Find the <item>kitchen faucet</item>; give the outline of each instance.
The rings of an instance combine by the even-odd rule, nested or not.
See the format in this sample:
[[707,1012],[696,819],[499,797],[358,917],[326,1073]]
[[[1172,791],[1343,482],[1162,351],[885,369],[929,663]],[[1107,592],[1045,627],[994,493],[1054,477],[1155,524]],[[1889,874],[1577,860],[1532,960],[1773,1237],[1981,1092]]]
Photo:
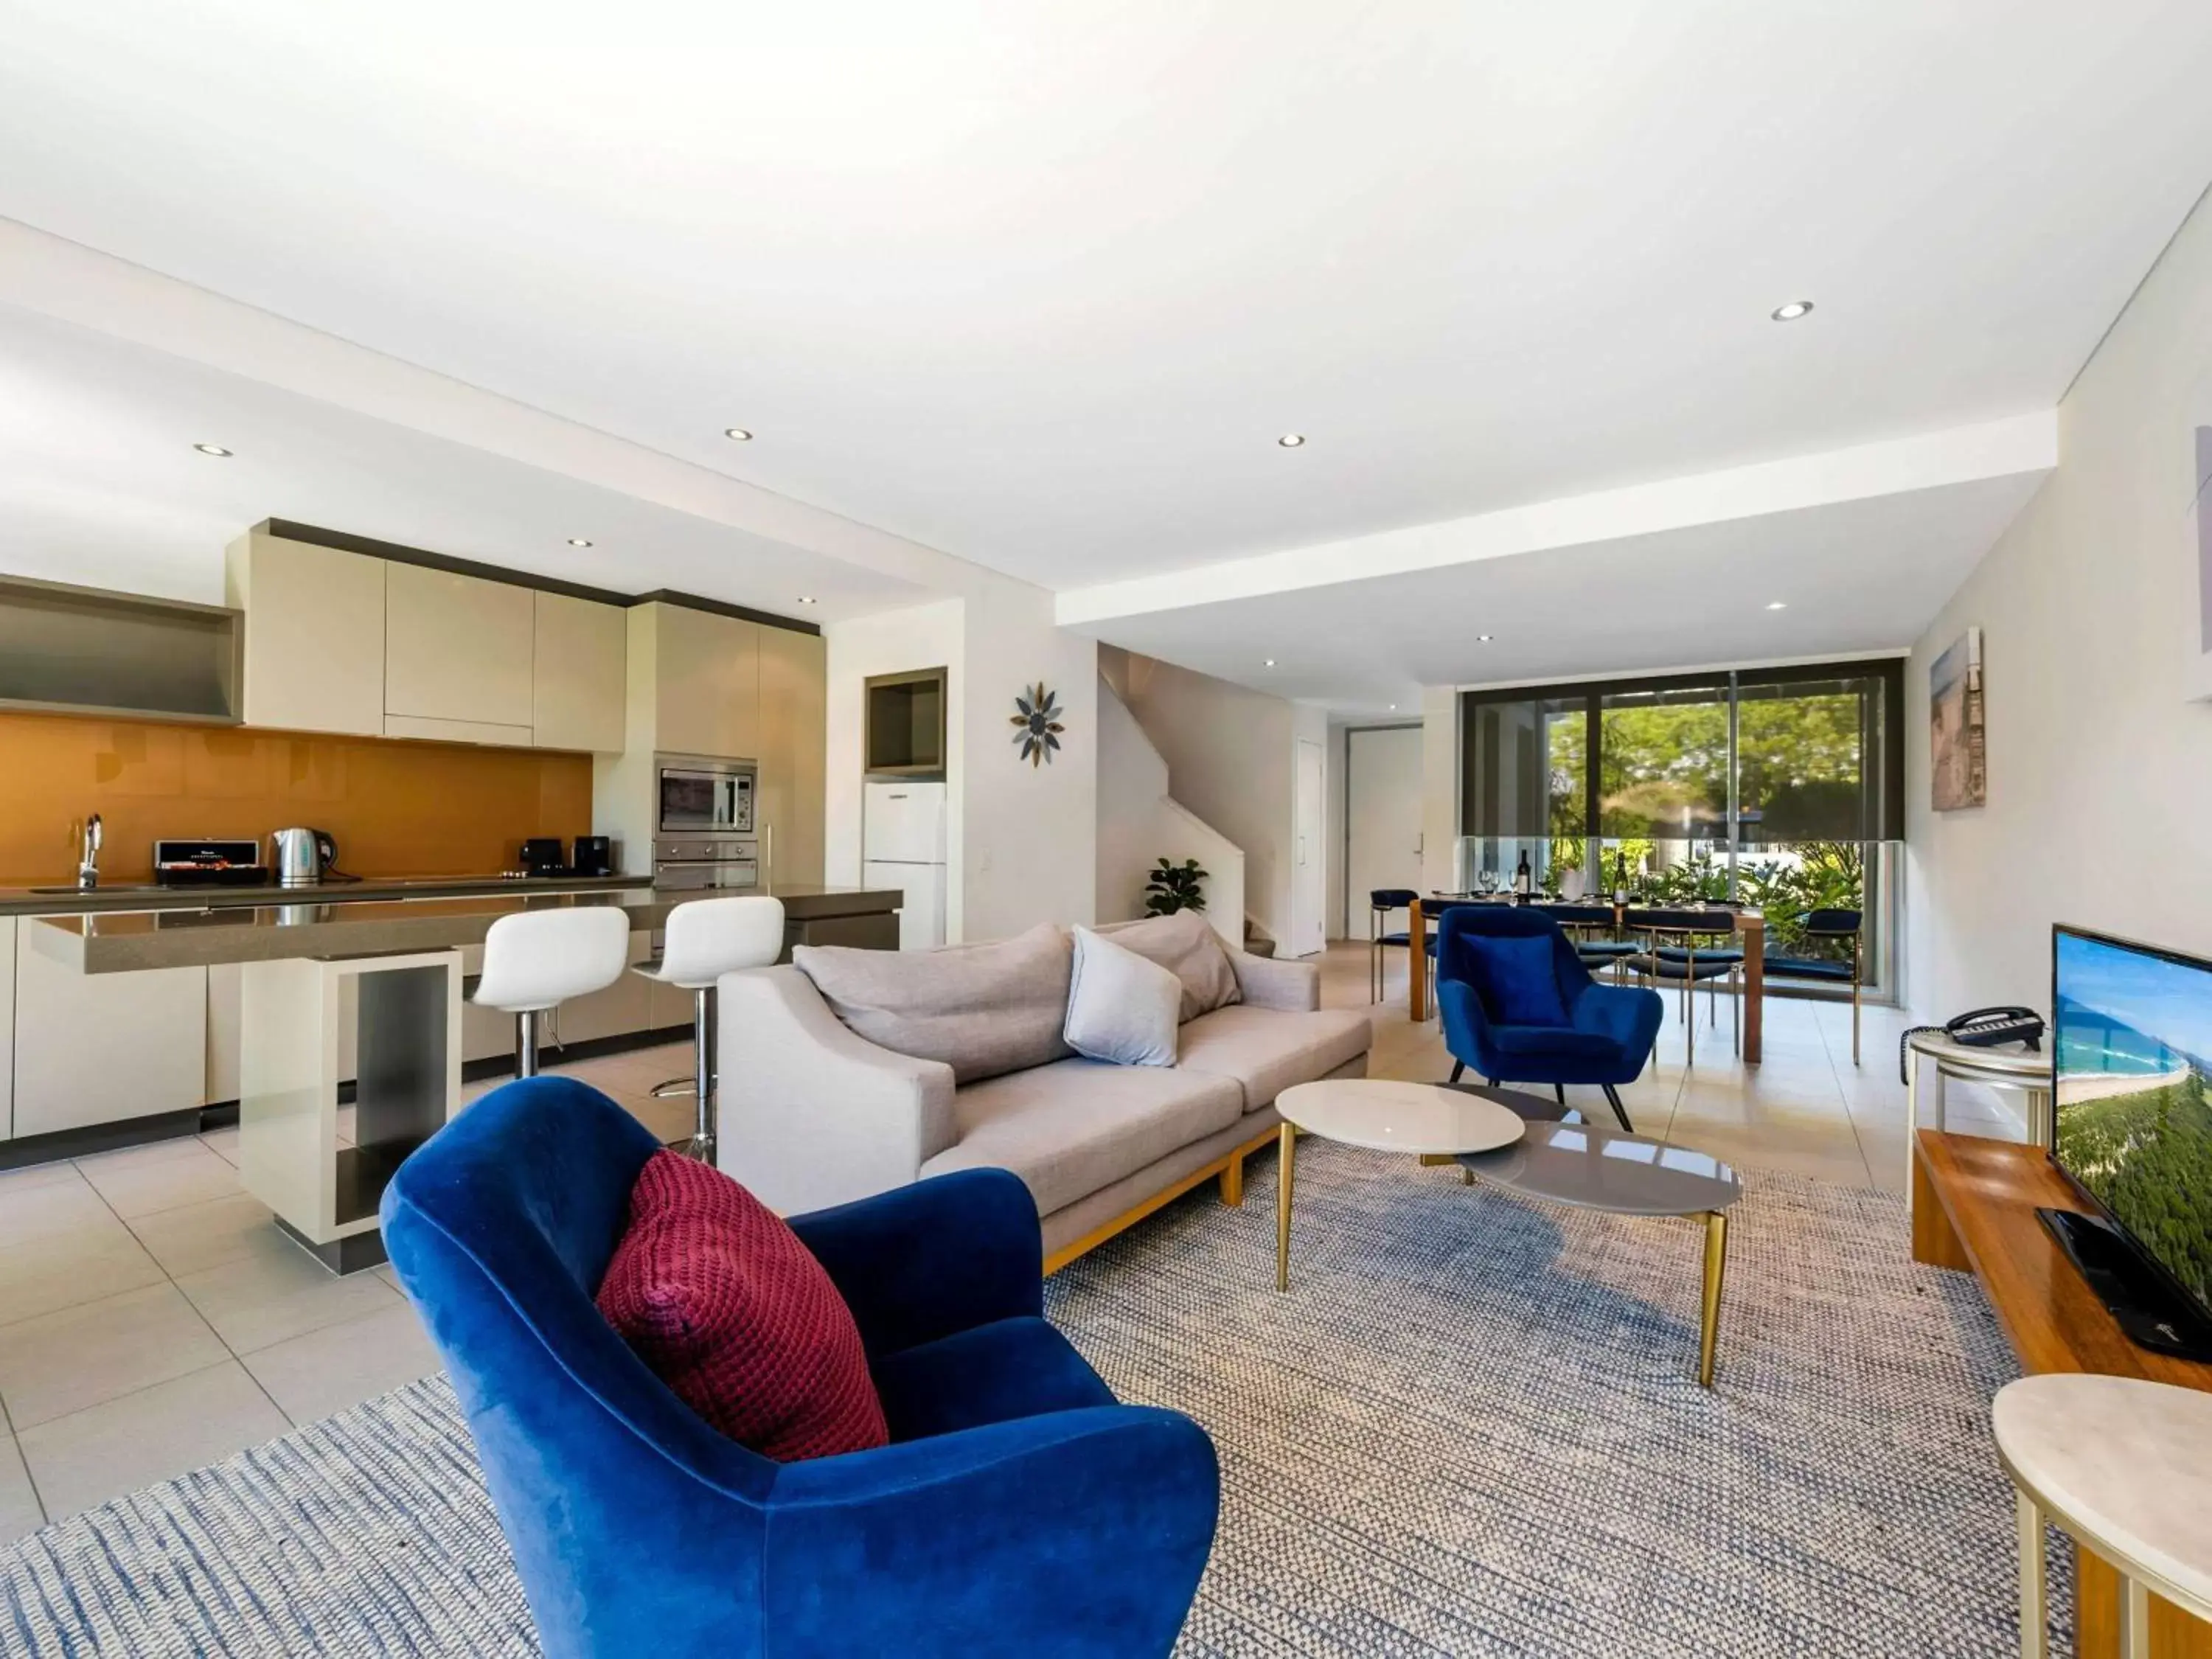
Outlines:
[[102,842],[101,817],[98,813],[88,815],[83,830],[82,851],[76,884],[80,890],[88,891],[97,888],[99,878],[97,858]]

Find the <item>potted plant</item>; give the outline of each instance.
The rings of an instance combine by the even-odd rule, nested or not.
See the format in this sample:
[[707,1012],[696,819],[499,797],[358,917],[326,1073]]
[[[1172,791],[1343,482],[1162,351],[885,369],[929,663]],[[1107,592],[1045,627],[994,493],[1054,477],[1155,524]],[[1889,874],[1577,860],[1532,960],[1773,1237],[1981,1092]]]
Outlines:
[[1163,857],[1149,877],[1146,891],[1146,912],[1147,915],[1167,915],[1183,910],[1203,911],[1206,907],[1201,884],[1208,876],[1195,859],[1188,859],[1179,864]]

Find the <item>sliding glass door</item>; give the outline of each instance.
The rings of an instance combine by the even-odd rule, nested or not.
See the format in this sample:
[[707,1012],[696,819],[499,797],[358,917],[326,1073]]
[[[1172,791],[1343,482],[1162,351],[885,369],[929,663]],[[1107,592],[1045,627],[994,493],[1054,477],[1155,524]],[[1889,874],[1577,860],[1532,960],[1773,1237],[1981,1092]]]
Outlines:
[[1878,969],[1893,957],[1887,880],[1902,831],[1901,662],[1883,660],[1463,694],[1460,885],[1474,890],[1488,878],[1505,885],[1524,852],[1545,889],[1573,896],[1626,889],[1654,902],[1727,898],[1763,906],[1778,957],[1823,949],[1800,938],[1796,916],[1812,908],[1860,909],[1864,919],[1869,969]]

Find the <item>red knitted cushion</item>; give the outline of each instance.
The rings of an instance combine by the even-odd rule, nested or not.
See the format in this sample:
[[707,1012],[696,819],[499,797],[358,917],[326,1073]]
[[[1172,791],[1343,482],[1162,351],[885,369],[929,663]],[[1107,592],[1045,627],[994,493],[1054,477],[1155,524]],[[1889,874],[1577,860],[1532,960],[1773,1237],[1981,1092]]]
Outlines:
[[882,1446],[889,1441],[885,1421],[853,1316],[829,1276],[790,1227],[733,1180],[710,1166],[662,1149],[646,1162],[631,1192],[628,1219],[597,1295],[599,1310],[656,1375],[715,1428],[762,1455],[784,1462]]

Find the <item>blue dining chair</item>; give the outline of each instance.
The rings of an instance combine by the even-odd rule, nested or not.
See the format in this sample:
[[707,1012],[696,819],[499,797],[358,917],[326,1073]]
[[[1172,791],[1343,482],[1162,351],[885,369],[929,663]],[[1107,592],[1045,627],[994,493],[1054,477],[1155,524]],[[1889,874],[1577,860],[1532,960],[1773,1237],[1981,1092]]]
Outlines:
[[1437,996],[1447,1049],[1455,1059],[1450,1080],[1456,1082],[1469,1066],[1492,1083],[1550,1083],[1563,1104],[1567,1084],[1600,1086],[1624,1130],[1634,1131],[1617,1089],[1638,1078],[1650,1056],[1664,1011],[1661,997],[1647,988],[1598,985],[1591,976],[1558,921],[1538,908],[1468,905],[1446,910],[1438,927]]
[[[1620,966],[1641,978],[1675,985],[1685,1028],[1686,1064],[1694,1065],[1695,1040],[1694,990],[1700,982],[1708,988],[1709,1022],[1717,1028],[1717,981],[1727,978],[1731,995],[1732,1044],[1740,1052],[1741,1028],[1741,970],[1746,957],[1733,943],[1736,929],[1735,910],[1729,905],[1705,903],[1697,907],[1632,908],[1624,917],[1626,927],[1645,937],[1647,947],[1624,959]],[[1678,945],[1658,942],[1669,939],[1681,940]]]
[[1410,948],[1410,929],[1389,931],[1389,919],[1396,910],[1409,909],[1419,896],[1413,889],[1378,889],[1370,890],[1370,1004],[1381,1001],[1384,994],[1387,972],[1385,952],[1387,947]]
[[1840,946],[1847,943],[1850,953],[1848,960],[1835,957],[1802,957],[1771,952],[1763,958],[1764,971],[1771,975],[1850,986],[1852,1012],[1852,1054],[1855,1066],[1860,1063],[1861,1024],[1863,975],[1863,915],[1858,909],[1818,908],[1799,914],[1796,919],[1799,931],[1809,940]]
[[593,1296],[623,1228],[634,1178],[659,1144],[627,1110],[575,1079],[542,1077],[507,1085],[462,1112],[401,1164],[382,1198],[383,1237],[398,1274],[447,1364],[545,1652],[553,1659],[812,1659],[851,1654],[1083,1659],[1169,1653],[1186,1615],[1212,1545],[1219,1494],[1216,1456],[1204,1430],[1173,1411],[1124,1406],[1042,1314],[1042,1244],[1035,1202],[1020,1179],[1000,1169],[963,1170],[790,1221],[852,1309],[891,1433],[884,1448],[784,1464],[722,1436],[659,1381],[598,1310]]

